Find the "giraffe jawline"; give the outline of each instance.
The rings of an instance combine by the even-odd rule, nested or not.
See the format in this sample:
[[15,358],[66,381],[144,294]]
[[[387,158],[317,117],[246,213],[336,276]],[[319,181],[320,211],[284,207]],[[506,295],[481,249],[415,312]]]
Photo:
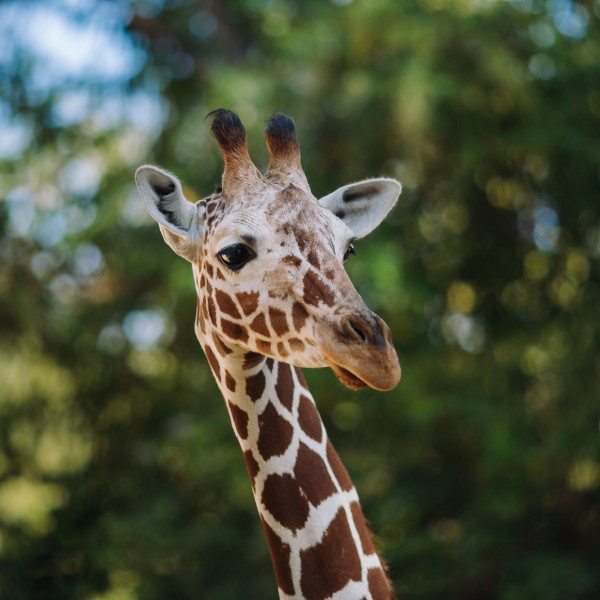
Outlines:
[[348,370],[342,367],[331,362],[328,363],[333,372],[340,382],[350,389],[354,390],[358,390],[368,386],[369,385]]

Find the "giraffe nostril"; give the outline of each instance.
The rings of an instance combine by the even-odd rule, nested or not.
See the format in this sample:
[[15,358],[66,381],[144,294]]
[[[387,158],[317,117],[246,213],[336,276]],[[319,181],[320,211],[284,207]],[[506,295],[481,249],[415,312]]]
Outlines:
[[366,343],[368,339],[368,337],[361,327],[359,327],[357,323],[351,319],[347,322],[349,327],[356,336],[357,337],[364,343]]
[[364,344],[368,344],[371,336],[370,332],[371,328],[366,321],[359,317],[351,315],[344,318],[343,327],[346,332],[351,338],[359,341]]
[[386,336],[386,327],[383,323],[380,318],[373,314],[372,318],[372,322],[366,318],[356,315],[349,315],[344,318],[342,324],[342,328],[348,337],[360,343],[379,348],[385,347],[388,343]]

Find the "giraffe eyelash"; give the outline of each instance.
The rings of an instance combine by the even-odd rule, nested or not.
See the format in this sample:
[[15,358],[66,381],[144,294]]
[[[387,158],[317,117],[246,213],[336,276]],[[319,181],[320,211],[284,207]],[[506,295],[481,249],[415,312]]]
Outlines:
[[347,248],[344,254],[343,258],[343,262],[346,262],[350,257],[351,256],[356,256],[356,251],[353,244],[351,243],[350,243]]

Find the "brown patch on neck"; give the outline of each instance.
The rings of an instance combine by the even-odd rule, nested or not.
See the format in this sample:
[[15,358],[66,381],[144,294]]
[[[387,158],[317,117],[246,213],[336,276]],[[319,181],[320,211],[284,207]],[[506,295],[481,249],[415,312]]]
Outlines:
[[245,370],[249,370],[254,368],[260,364],[264,360],[264,356],[262,354],[255,352],[247,352],[244,356],[244,360],[242,368]]
[[291,366],[288,364],[280,362],[278,365],[278,373],[277,382],[275,387],[275,391],[279,400],[288,410],[292,410],[294,390],[294,383],[291,370]]
[[285,453],[292,440],[293,430],[289,422],[280,416],[277,412],[272,403],[269,403],[258,418],[259,433],[257,446],[260,453],[264,460],[267,460],[274,456],[279,456]]
[[264,391],[266,383],[264,375],[262,371],[258,371],[255,375],[249,376],[246,380],[246,393],[251,401],[255,402],[260,399]]
[[306,309],[303,305],[298,302],[294,302],[292,309],[292,319],[294,327],[299,333],[306,321],[309,315]]
[[390,584],[382,568],[375,567],[369,570],[367,577],[369,590],[374,600],[393,600],[396,598],[392,593]]
[[346,469],[330,440],[327,440],[327,456],[329,463],[340,486],[345,491],[353,490],[354,486]]
[[303,372],[301,368],[299,367],[294,367],[298,382],[300,386],[307,390],[308,390],[308,388],[306,380]]
[[371,533],[368,528],[365,518],[359,503],[354,501],[351,505],[351,509],[353,520],[360,538],[363,551],[363,553],[367,555],[375,552],[375,548],[372,540]]
[[259,471],[259,466],[253,455],[252,450],[246,450],[243,455],[247,468],[250,477],[251,483],[253,490],[255,487],[255,478]]
[[347,518],[344,511],[341,507],[326,531],[321,543],[300,552],[301,564],[301,590],[307,600],[324,600],[343,588],[350,581],[362,581],[362,575],[360,558],[354,543]]
[[243,440],[247,438],[248,434],[248,422],[249,418],[247,413],[236,405],[230,402],[227,403],[229,407],[231,416],[235,426],[236,431],[239,437]]
[[227,387],[231,392],[235,392],[236,390],[236,381],[229,372],[229,371],[225,370],[225,382]]
[[290,546],[282,541],[269,526],[264,519],[261,519],[269,547],[278,587],[286,594],[290,596],[294,596],[295,592],[290,564]]
[[273,474],[268,476],[264,484],[261,500],[264,506],[275,519],[284,527],[294,532],[305,525],[309,511],[309,505],[305,495],[298,483],[292,475],[286,473],[284,474]]
[[306,395],[301,395],[299,403],[298,414],[298,420],[301,428],[306,434],[317,442],[321,442],[323,433],[323,431],[321,419],[314,403]]
[[317,506],[324,500],[336,492],[336,488],[330,477],[324,462],[320,456],[303,443],[300,443],[294,473],[309,501],[313,506]]

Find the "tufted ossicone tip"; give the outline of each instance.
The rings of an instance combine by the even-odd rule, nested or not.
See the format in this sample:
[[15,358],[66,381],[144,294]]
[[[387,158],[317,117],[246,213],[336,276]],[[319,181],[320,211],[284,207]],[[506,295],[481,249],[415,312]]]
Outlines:
[[234,112],[223,108],[219,108],[211,112],[207,116],[211,121],[211,133],[215,138],[222,152],[225,163],[223,177],[223,191],[226,196],[229,188],[233,187],[241,181],[248,178],[261,179],[261,175],[249,156],[247,145],[246,131],[238,115]]
[[294,121],[289,117],[281,113],[277,113],[267,121],[265,136],[270,157],[269,167],[266,176],[270,178],[286,181],[310,193],[310,189],[301,164],[301,155],[296,133]]

